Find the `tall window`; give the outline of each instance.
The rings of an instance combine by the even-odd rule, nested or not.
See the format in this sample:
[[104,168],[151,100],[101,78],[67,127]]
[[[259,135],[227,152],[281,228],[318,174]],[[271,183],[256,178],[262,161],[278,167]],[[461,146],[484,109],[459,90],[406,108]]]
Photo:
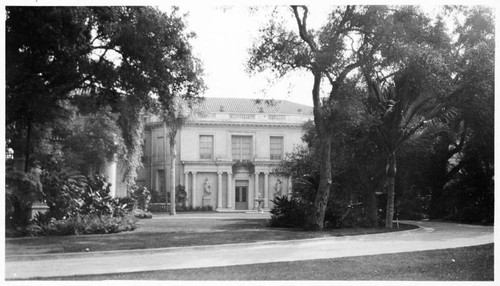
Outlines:
[[279,160],[283,159],[283,137],[277,136],[271,136],[270,139],[270,159],[273,160]]
[[232,136],[232,159],[235,160],[242,161],[247,160],[251,160],[252,152],[252,137],[250,136]]
[[162,162],[164,158],[165,153],[164,144],[164,137],[160,136],[156,138],[155,147],[154,161],[155,163]]
[[213,159],[213,136],[211,135],[200,135],[200,145],[199,143],[200,149],[200,159]]

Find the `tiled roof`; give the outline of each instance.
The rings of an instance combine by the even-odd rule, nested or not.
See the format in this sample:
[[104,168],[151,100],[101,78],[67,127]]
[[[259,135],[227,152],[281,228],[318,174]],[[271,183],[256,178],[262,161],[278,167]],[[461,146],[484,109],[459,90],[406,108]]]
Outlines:
[[303,115],[312,115],[314,111],[312,107],[284,100],[272,100],[269,104],[264,100],[260,100],[244,98],[220,98],[206,97],[201,107],[204,111],[212,113],[222,112],[233,113],[261,113],[274,114]]

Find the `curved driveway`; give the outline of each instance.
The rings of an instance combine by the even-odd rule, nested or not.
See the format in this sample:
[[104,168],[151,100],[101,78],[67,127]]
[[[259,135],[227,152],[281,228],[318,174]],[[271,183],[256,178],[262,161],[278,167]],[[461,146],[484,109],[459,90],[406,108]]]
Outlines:
[[319,259],[418,251],[480,245],[494,242],[493,227],[437,222],[412,221],[405,223],[417,224],[420,228],[414,230],[367,235],[337,237],[284,241],[269,241],[252,243],[154,249],[61,254],[21,257],[10,256],[6,258],[6,279],[63,276],[129,272],[238,265],[275,262]]

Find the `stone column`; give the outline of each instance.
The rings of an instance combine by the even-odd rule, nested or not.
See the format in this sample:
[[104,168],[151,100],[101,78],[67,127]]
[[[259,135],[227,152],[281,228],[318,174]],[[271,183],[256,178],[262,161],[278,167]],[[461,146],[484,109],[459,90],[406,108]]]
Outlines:
[[196,194],[197,184],[196,177],[197,173],[196,172],[192,172],[192,204],[193,208],[196,207]]
[[223,208],[222,203],[222,172],[218,172],[218,179],[217,184],[218,188],[217,197],[217,207],[218,209],[222,209]]
[[157,154],[153,151],[155,150],[154,147],[153,143],[154,141],[153,131],[151,129],[151,140],[150,149],[151,147],[149,154],[150,155],[149,157],[150,163],[149,161],[150,169],[150,188],[152,189],[156,189],[155,183],[154,180],[154,173],[155,171],[153,167],[153,161]]
[[116,161],[107,161],[107,159],[105,164],[106,166],[106,175],[108,179],[111,183],[110,190],[110,195],[112,198],[116,198],[117,197],[116,192],[116,179],[117,165]]
[[233,195],[232,182],[232,173],[230,172],[228,172],[227,175],[228,176],[227,181],[227,207],[228,209],[232,209],[232,202],[233,198],[232,193]]
[[288,194],[292,194],[292,178],[291,175],[288,179]]
[[264,208],[269,208],[269,188],[268,183],[269,185],[268,178],[269,173],[264,171]]
[[[254,198],[257,199],[258,199],[259,195],[259,172],[255,172],[254,191]],[[258,210],[257,203],[254,199],[254,207],[257,211],[257,208]]]
[[190,198],[188,194],[189,194],[189,172],[184,172],[184,184],[186,195],[186,207],[188,203],[191,198]]

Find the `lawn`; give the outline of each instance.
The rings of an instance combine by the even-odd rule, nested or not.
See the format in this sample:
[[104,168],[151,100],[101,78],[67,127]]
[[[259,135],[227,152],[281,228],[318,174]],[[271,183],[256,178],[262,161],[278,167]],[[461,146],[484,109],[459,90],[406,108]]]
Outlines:
[[[373,229],[338,229],[319,232],[309,232],[297,230],[270,228],[266,226],[268,217],[261,214],[246,214],[242,215],[210,213],[201,214],[184,214],[173,217],[166,215],[159,215],[154,219],[140,220],[137,231],[100,235],[65,236],[6,238],[6,259],[13,255],[35,255],[53,253],[62,253],[92,251],[99,251],[122,250],[187,246],[253,242],[268,240],[288,240],[335,236],[356,235],[386,232],[385,228]],[[405,225],[400,225],[401,230],[415,228],[415,226]]]
[[117,280],[384,280],[427,281],[443,280],[448,281],[493,281],[494,275],[494,248],[493,244],[479,246],[428,251],[343,258],[314,260],[260,264],[238,266],[172,270],[112,274],[49,278],[49,280],[104,280],[108,279]]

